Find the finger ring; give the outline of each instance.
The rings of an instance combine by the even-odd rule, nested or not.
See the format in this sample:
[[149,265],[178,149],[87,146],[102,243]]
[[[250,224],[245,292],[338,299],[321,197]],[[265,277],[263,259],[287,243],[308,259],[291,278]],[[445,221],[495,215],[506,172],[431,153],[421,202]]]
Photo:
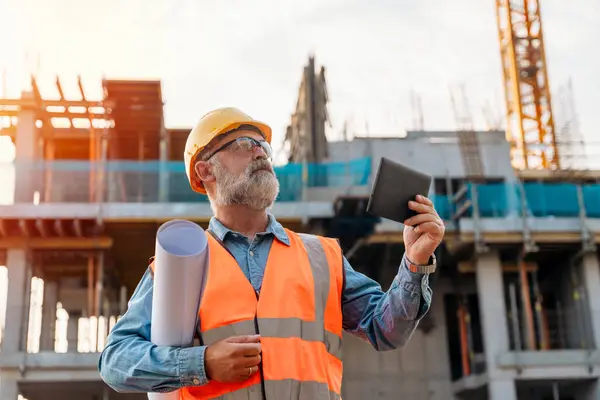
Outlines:
[[252,373],[253,368],[252,367],[248,367],[248,378]]

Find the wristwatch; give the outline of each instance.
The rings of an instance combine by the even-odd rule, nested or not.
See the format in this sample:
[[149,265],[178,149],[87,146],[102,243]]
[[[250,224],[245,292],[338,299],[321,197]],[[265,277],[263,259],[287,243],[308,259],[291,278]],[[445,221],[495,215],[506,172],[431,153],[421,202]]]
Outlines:
[[405,255],[406,260],[408,264],[408,268],[412,273],[429,274],[436,272],[436,265],[437,261],[434,253],[429,259],[429,263],[424,265],[414,263]]

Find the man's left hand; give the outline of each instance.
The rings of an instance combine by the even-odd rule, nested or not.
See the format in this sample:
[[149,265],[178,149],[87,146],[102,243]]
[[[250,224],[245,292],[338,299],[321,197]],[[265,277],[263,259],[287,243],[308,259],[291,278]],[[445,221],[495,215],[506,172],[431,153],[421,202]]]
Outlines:
[[424,265],[428,263],[431,256],[442,241],[444,235],[445,229],[444,223],[437,213],[431,200],[424,196],[418,195],[415,201],[409,201],[408,207],[419,214],[404,221],[405,226],[403,235],[406,251],[406,255],[410,261],[416,264]]

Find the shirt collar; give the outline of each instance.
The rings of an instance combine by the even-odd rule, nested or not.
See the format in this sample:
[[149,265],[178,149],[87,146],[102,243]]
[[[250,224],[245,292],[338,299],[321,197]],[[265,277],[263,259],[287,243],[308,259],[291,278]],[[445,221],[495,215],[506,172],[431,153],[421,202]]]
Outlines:
[[[277,221],[273,215],[268,214],[269,221],[266,230],[262,234],[272,234],[281,242],[289,246],[290,242],[288,237],[282,225]],[[223,225],[216,217],[211,217],[209,224],[209,229],[222,241],[224,241],[226,236],[230,234],[236,233]]]

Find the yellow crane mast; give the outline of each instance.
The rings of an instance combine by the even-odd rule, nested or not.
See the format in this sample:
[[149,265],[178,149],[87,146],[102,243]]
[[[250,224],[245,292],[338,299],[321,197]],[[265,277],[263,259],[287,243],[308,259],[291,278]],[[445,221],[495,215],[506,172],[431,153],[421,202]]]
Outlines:
[[528,169],[549,169],[554,170],[560,168],[557,147],[544,45],[539,0],[496,0],[498,30],[503,71],[507,118],[506,136],[511,146],[511,161],[514,168],[519,170]]

